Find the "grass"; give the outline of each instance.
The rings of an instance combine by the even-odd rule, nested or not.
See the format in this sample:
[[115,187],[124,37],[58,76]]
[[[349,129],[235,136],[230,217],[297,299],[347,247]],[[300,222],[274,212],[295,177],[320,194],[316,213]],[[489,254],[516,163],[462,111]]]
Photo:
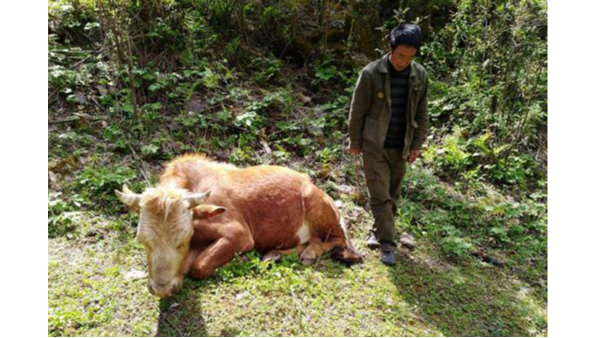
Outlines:
[[[72,219],[70,236],[58,236],[48,239],[48,335],[55,336],[332,336],[528,336],[547,335],[547,288],[530,284],[531,274],[539,274],[539,268],[523,275],[518,265],[500,268],[484,263],[473,257],[456,258],[443,253],[432,237],[419,236],[416,251],[401,249],[397,266],[391,269],[378,261],[377,253],[366,249],[365,237],[372,220],[368,212],[347,200],[342,211],[352,220],[351,235],[357,248],[367,254],[366,263],[348,268],[325,257],[309,268],[301,265],[296,256],[290,256],[278,263],[263,263],[255,252],[239,257],[218,271],[215,276],[203,281],[186,279],[182,293],[171,299],[161,300],[149,294],[143,274],[146,270],[143,248],[134,240],[136,218],[108,208],[104,212],[85,212]],[[398,223],[399,228],[411,228],[406,211]],[[418,168],[409,185],[418,177],[431,175]]]

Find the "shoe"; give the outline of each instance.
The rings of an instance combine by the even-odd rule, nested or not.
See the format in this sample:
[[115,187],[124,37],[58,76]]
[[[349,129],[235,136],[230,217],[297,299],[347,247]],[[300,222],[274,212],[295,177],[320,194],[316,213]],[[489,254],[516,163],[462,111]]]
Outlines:
[[382,253],[380,259],[383,263],[389,266],[392,266],[396,264],[396,256],[394,252],[392,251],[382,251]]

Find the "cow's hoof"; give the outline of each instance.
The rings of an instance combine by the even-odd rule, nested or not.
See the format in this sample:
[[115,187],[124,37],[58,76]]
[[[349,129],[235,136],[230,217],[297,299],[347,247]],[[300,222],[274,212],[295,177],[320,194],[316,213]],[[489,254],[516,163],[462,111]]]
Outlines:
[[355,250],[348,248],[345,249],[335,250],[332,253],[332,258],[347,266],[351,266],[351,265],[363,263],[364,259],[364,255],[361,254]]

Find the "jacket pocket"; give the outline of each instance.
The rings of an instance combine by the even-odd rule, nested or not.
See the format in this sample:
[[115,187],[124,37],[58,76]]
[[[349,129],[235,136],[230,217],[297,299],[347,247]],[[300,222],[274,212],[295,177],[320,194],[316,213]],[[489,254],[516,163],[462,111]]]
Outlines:
[[379,119],[380,116],[382,111],[387,103],[387,99],[383,90],[383,89],[378,88],[375,92],[372,105],[368,115],[369,116],[373,119]]
[[367,116],[365,120],[365,126],[363,132],[363,140],[373,145],[377,144],[378,128],[378,120],[373,118],[369,116]]

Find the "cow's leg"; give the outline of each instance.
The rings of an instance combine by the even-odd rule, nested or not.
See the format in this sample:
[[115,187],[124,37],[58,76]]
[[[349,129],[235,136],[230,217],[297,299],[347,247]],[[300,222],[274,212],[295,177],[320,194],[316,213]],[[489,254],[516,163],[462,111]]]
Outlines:
[[300,257],[301,262],[306,265],[310,265],[314,264],[317,259],[322,253],[322,243],[318,244],[319,243],[310,243],[302,253]]
[[197,257],[193,263],[190,271],[193,278],[203,279],[208,277],[213,274],[216,269],[232,260],[236,253],[236,246],[233,242],[226,238],[220,238],[208,247],[201,253]]
[[286,255],[297,254],[301,254],[307,246],[303,244],[290,249],[284,250],[272,250],[266,253],[262,258],[263,261],[279,261],[282,257]]
[[350,265],[360,263],[362,263],[364,259],[364,255],[359,252],[350,244],[344,248],[338,246],[332,249],[332,258],[340,262]]
[[319,236],[323,242],[335,241],[337,239],[341,239],[340,244],[344,246],[346,237],[345,232],[341,225],[341,219],[337,208],[334,202],[331,198],[312,183],[308,183],[302,186],[302,195],[305,211],[305,220],[309,225],[313,236]]
[[332,253],[331,257],[343,263],[351,265],[352,264],[361,263],[364,256],[357,251],[343,239],[341,238],[335,238],[329,241],[322,242],[319,237],[313,237],[309,242],[309,244],[303,252],[300,257],[302,263],[308,265],[312,264],[322,255],[329,252]]
[[320,244],[311,239],[314,243],[312,247],[306,249],[304,255],[306,263],[314,262],[318,256],[329,251],[333,251],[332,258],[348,264],[361,263],[364,256],[354,249],[347,235],[337,208],[331,198],[311,183],[303,185],[303,197],[306,209],[305,214],[305,218],[311,226],[314,236],[319,236],[322,241]]
[[310,239],[309,244],[306,248],[302,253],[300,257],[302,263],[307,265],[311,265],[315,263],[318,258],[324,254],[329,252],[333,250],[344,250],[345,248],[343,240],[336,240],[323,242],[319,237],[314,237]]
[[319,257],[325,253],[329,251],[335,247],[335,244],[328,242],[323,242],[319,237],[315,236],[310,239],[307,246],[301,254],[300,257],[301,262],[306,265],[310,265],[314,264]]
[[345,264],[350,265],[360,263],[362,263],[364,259],[364,255],[355,249],[349,237],[347,236],[346,227],[343,220],[339,223],[344,231],[344,237],[335,237],[330,240],[326,239],[325,244],[329,245],[325,248],[325,252],[331,251],[331,257],[336,260]]

